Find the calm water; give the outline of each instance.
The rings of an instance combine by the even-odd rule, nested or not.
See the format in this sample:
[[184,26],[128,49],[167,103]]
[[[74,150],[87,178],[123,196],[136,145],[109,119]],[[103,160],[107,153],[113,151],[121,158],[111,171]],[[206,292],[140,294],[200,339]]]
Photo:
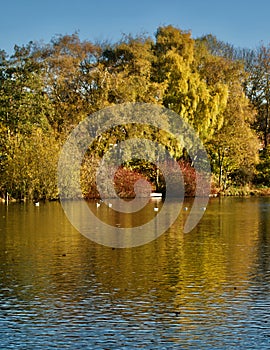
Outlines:
[[[182,234],[183,219],[187,213],[183,212],[173,226],[158,239],[146,245],[131,249],[114,249],[102,246],[90,241],[75,230],[67,220],[59,203],[46,203],[39,206],[20,204],[0,205],[0,349],[187,349],[270,349],[270,198],[226,198],[211,200],[203,218],[198,226],[188,234]],[[110,221],[110,210],[106,210],[103,215]]]

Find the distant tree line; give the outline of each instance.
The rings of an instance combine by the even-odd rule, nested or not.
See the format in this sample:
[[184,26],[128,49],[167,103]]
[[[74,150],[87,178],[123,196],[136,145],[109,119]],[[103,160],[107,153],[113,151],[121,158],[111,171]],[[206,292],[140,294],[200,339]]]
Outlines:
[[[143,35],[133,36],[124,35],[120,41],[115,43],[96,43],[80,40],[78,34],[55,36],[48,44],[32,42],[22,47],[15,46],[12,55],[8,56],[4,50],[0,51],[0,198],[8,193],[15,199],[58,199],[56,180],[59,151],[72,129],[87,116],[106,107],[127,102],[144,102],[163,106],[179,114],[195,129],[206,147],[212,167],[213,187],[217,191],[223,191],[233,186],[269,186],[270,158],[270,46],[261,45],[254,49],[236,48],[209,35],[194,40],[190,33],[171,26],[158,27],[154,38]],[[96,140],[95,149],[89,149],[82,164],[81,175],[82,191],[86,197],[97,196],[95,184],[95,166],[110,143],[118,142],[128,137],[133,127],[124,132],[116,129],[104,136],[103,142]],[[129,175],[133,182],[141,176],[150,179],[156,189],[162,188],[162,176],[157,180],[157,169],[153,164],[131,161],[118,173],[118,193],[132,194],[132,190],[121,188],[120,174]],[[186,179],[193,178],[193,170],[185,151],[174,149],[175,155],[185,171]],[[144,130],[150,139],[156,139],[151,130]],[[170,142],[165,136],[163,143]],[[137,175],[130,175],[133,170]]]

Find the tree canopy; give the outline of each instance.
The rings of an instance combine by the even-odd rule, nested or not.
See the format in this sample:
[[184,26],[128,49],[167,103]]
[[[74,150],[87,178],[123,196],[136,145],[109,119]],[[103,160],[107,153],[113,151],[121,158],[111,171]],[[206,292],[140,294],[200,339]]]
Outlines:
[[[24,46],[15,46],[13,54],[9,57],[4,51],[0,50],[0,197],[8,193],[15,198],[57,198],[56,175],[59,151],[72,129],[87,116],[105,107],[128,102],[143,102],[163,106],[181,115],[195,130],[207,148],[216,185],[222,188],[235,184],[250,183],[258,174],[259,150],[269,148],[269,66],[269,46],[260,46],[257,50],[237,49],[211,35],[193,39],[191,33],[172,26],[164,26],[157,29],[154,37],[143,35],[131,36],[125,34],[120,41],[113,43],[95,43],[87,40],[82,41],[77,33],[55,36],[48,44],[32,42]],[[98,158],[102,156],[108,145],[117,143],[131,136],[143,136],[163,143],[172,152],[179,162],[189,162],[184,150],[176,146],[169,136],[145,126],[141,131],[130,124],[125,129],[115,128],[103,136],[103,141],[96,140],[96,149],[90,148],[82,165],[82,179],[83,193],[89,194],[90,188],[95,194],[93,172]],[[155,183],[157,168],[152,164],[131,162],[119,173],[128,174],[132,171],[152,179]]]

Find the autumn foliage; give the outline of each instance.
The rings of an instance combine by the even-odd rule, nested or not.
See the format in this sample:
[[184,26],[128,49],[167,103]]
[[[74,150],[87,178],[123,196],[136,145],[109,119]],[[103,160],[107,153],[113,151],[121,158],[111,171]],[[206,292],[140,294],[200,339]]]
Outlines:
[[[4,51],[0,51],[0,197],[10,196],[17,199],[36,198],[53,199],[58,198],[57,181],[57,162],[59,153],[69,134],[87,116],[104,108],[128,102],[142,102],[163,106],[179,114],[196,132],[204,144],[208,152],[215,184],[220,189],[251,183],[255,175],[259,178],[259,149],[267,148],[269,141],[270,110],[269,93],[270,49],[268,45],[253,51],[236,49],[210,35],[194,40],[190,33],[172,26],[158,27],[154,39],[143,35],[134,37],[126,35],[117,43],[94,43],[87,40],[81,41],[78,34],[55,36],[48,44],[31,42],[23,47],[15,46],[13,54],[9,57]],[[96,140],[96,150],[89,148],[90,161],[82,163],[81,190],[85,197],[98,197],[98,192],[95,183],[94,165],[91,157],[102,157],[107,147],[129,137],[132,130],[134,137],[144,134],[152,140],[164,143],[170,151],[173,146],[160,139],[162,134],[149,129],[142,132],[130,127],[122,136],[118,133],[107,134],[105,140]],[[140,169],[131,163],[119,168],[114,178],[117,195],[130,197],[134,196],[134,184],[145,177],[151,184],[153,190],[164,191],[164,182],[154,167],[142,164]],[[196,187],[195,172],[191,164],[185,160],[184,151],[179,148],[174,154],[184,175],[185,191],[186,195],[193,195]]]

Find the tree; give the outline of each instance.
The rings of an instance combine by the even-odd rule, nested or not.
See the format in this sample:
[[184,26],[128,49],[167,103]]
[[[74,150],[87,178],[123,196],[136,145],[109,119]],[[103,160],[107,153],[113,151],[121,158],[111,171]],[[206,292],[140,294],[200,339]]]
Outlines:
[[59,36],[52,39],[48,45],[37,47],[36,52],[36,56],[43,62],[44,70],[44,83],[46,87],[46,92],[53,106],[54,114],[51,115],[50,124],[57,133],[66,135],[75,126],[89,114],[94,111],[86,96],[86,87],[84,81],[86,67],[91,66],[91,70],[96,67],[100,48],[88,41],[81,41],[76,33],[71,35]]
[[268,144],[267,148],[264,148],[260,153],[260,161],[258,165],[257,164],[255,180],[254,182],[258,185],[262,185],[265,186],[270,187],[270,147]]
[[54,138],[53,133],[46,133],[40,128],[34,128],[31,133],[26,135],[19,133],[9,136],[1,146],[3,156],[1,164],[0,182],[1,186],[0,191],[4,196],[7,191],[11,197],[18,199],[54,199],[58,196],[56,184],[57,167],[58,155],[60,147],[59,142]]
[[220,188],[225,188],[230,184],[242,184],[251,180],[253,176],[258,159],[259,142],[256,134],[252,129],[256,116],[256,111],[245,94],[244,85],[248,76],[242,60],[237,59],[233,47],[217,40],[212,36],[207,36],[197,40],[197,50],[198,68],[202,78],[206,81],[209,86],[217,86],[221,84],[226,87],[227,93],[227,97],[225,107],[219,117],[221,123],[219,128],[214,128],[211,139],[207,143],[207,148],[210,154],[213,171],[218,178],[218,184]]
[[42,65],[33,58],[33,49],[34,45],[31,42],[26,46],[21,47],[15,46],[15,51],[11,58],[1,60],[1,78],[0,97],[0,123],[4,126],[6,126],[11,134],[19,132],[24,133],[31,133],[32,124],[38,126],[44,130],[48,130],[49,126],[49,119],[52,112],[52,107],[46,93],[42,73]]
[[156,103],[161,103],[161,99],[163,91],[162,86],[151,80],[152,64],[154,58],[152,50],[153,40],[142,35],[134,38],[130,36],[123,36],[122,40],[114,45],[108,47],[103,51],[102,60],[101,62],[103,63],[107,72],[106,80],[107,84],[106,85],[108,100],[109,103],[137,102]]
[[164,106],[171,109],[183,117],[198,133],[204,141],[209,140],[215,128],[220,128],[222,123],[220,116],[226,105],[227,91],[227,87],[223,84],[208,84],[198,69],[199,63],[195,56],[195,42],[191,37],[190,32],[184,32],[171,26],[159,28],[156,35],[156,41],[154,48],[155,59],[152,79],[166,86],[163,99]]
[[196,39],[196,46],[197,44],[200,49],[202,49],[202,45],[204,46],[209,54],[215,57],[219,57],[227,59],[231,61],[235,59],[235,50],[234,46],[230,44],[217,39],[217,37],[211,34],[206,34],[208,35],[205,35],[200,38]]
[[266,46],[262,45],[256,50],[242,50],[238,54],[244,61],[246,69],[249,74],[248,78],[246,79],[245,86],[246,93],[257,111],[257,116],[253,126],[262,141],[265,148],[269,145],[270,122],[270,45]]
[[221,129],[213,135],[212,140],[207,144],[207,148],[211,156],[211,161],[214,173],[218,175],[218,183],[220,188],[225,188],[230,184],[243,184],[252,180],[258,159],[259,142],[256,135],[250,126],[255,114],[252,107],[239,86],[232,86],[226,109],[224,113],[224,123]]
[[52,129],[51,130],[50,121],[54,113],[53,107],[46,91],[46,87],[44,77],[44,67],[42,61],[38,60],[35,54],[35,45],[31,42],[26,46],[20,47],[16,46],[13,54],[9,59],[2,55],[1,62],[0,112],[0,131],[1,135],[0,150],[0,163],[1,167],[0,178],[1,186],[0,191],[3,197],[7,191],[12,196],[19,199],[32,198],[54,198],[57,194],[55,179],[56,173],[57,157],[59,146]]

